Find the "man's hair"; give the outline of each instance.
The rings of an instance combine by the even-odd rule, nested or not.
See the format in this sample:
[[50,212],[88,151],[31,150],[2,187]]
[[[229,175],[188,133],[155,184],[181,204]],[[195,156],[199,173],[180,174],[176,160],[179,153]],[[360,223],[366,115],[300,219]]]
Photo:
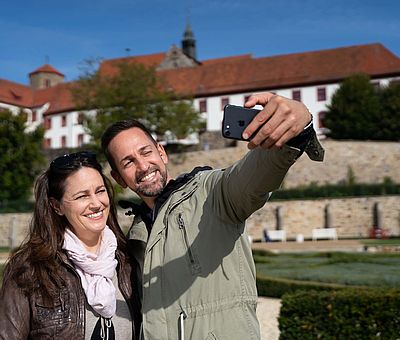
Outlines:
[[149,129],[142,124],[142,123],[137,120],[133,119],[124,120],[118,121],[109,126],[105,131],[102,136],[101,140],[101,144],[102,150],[106,158],[110,165],[113,170],[117,171],[117,168],[114,159],[110,153],[108,149],[109,144],[119,133],[132,128],[138,128],[144,132],[155,145],[157,145],[156,141],[153,137]]

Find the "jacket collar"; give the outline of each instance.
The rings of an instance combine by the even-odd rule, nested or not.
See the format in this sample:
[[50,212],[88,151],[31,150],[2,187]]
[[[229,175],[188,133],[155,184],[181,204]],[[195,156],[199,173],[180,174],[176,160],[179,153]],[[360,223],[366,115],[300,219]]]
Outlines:
[[[179,176],[174,180],[170,180],[161,193],[156,199],[154,209],[151,209],[143,202],[140,204],[124,200],[121,200],[117,203],[124,209],[132,209],[125,214],[130,215],[140,216],[142,221],[145,223],[149,235],[155,220],[161,208],[173,193],[179,191],[180,188],[192,180],[195,176],[197,174],[203,171],[210,170],[213,168],[206,166],[202,167],[195,167],[190,173],[186,173]],[[180,197],[178,197],[174,200],[180,200]],[[185,194],[187,190],[181,195],[182,196]],[[174,204],[172,201],[170,205]]]

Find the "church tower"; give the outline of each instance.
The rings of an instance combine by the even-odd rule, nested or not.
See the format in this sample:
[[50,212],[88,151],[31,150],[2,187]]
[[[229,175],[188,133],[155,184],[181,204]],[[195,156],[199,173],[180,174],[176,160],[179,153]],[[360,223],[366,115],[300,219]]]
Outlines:
[[184,54],[195,60],[196,60],[196,41],[191,27],[189,23],[189,21],[186,26],[186,28],[183,35],[182,44],[182,50]]

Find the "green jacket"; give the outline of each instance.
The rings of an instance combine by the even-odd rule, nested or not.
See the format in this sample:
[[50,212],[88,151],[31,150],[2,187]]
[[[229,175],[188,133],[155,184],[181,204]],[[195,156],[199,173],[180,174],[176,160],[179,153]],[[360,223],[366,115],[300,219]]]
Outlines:
[[299,151],[285,146],[280,150],[265,151],[258,148],[251,151],[242,159],[225,170],[211,170],[199,172],[183,186],[171,194],[158,213],[149,237],[144,222],[136,215],[128,237],[138,241],[147,242],[145,253],[137,258],[140,265],[142,284],[143,339],[169,339],[227,339],[231,340],[260,339],[260,331],[256,313],[257,296],[255,270],[250,244],[245,229],[245,220],[255,211],[262,207],[268,199],[271,192],[279,187],[290,166],[294,163]]

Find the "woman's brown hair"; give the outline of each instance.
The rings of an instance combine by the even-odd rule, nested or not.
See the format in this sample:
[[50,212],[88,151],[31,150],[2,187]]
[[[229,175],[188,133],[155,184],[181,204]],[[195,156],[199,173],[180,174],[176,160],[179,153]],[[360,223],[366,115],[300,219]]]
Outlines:
[[110,209],[107,224],[116,236],[119,250],[126,251],[126,240],[118,224],[116,208],[113,199],[113,190],[110,180],[104,175],[100,164],[93,153],[87,152],[80,152],[59,157],[51,162],[50,167],[36,179],[34,190],[35,202],[33,216],[30,223],[30,230],[27,238],[11,257],[6,266],[4,273],[4,281],[13,278],[21,289],[28,295],[37,290],[46,298],[52,299],[63,285],[63,280],[60,274],[63,251],[64,233],[69,224],[65,216],[59,216],[50,205],[50,199],[61,200],[64,194],[66,179],[81,168],[86,167],[92,168],[98,171],[102,177],[110,200]]

